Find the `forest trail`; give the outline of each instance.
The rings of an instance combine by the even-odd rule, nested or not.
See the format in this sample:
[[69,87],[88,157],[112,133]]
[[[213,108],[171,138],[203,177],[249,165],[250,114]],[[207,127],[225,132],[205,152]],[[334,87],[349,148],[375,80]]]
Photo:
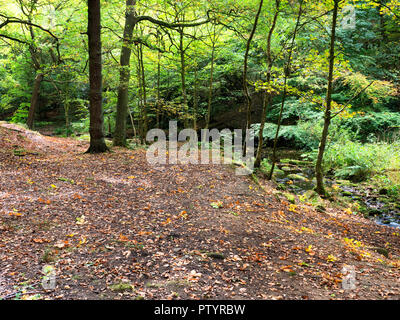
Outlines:
[[[77,140],[42,136],[19,127],[0,123],[0,298],[77,299],[400,299],[400,235],[398,230],[377,225],[372,221],[332,208],[320,213],[313,206],[304,203],[290,204],[276,198],[272,183],[257,184],[249,177],[235,176],[233,168],[228,166],[198,165],[169,165],[156,168],[148,165],[144,149],[132,150],[113,148],[113,152],[99,155],[84,154],[88,144]],[[41,287],[42,269],[46,264],[55,267],[57,284],[56,289],[46,291]],[[343,269],[345,265],[355,269],[355,290],[342,289]]]

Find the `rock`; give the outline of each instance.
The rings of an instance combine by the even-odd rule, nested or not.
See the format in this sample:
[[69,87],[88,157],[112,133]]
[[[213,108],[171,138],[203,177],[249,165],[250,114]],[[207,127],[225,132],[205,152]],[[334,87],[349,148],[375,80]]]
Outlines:
[[302,171],[300,169],[295,167],[284,166],[280,168],[282,169],[281,170],[286,173],[294,173]]
[[278,190],[286,190],[287,188],[287,186],[281,183],[279,183],[276,188]]
[[341,185],[352,185],[352,183],[348,180],[336,180],[336,184]]
[[288,179],[293,180],[297,180],[301,181],[308,182],[309,180],[303,176],[299,174],[289,174],[287,177]]
[[388,194],[388,190],[385,188],[383,188],[379,190],[379,194],[382,195],[387,195]]
[[376,209],[369,209],[368,211],[368,215],[371,216],[377,216],[382,214],[382,212],[380,210]]
[[132,285],[129,283],[121,282],[110,285],[109,287],[112,291],[119,292],[130,291],[134,289],[133,285]]
[[274,171],[273,175],[279,177],[283,177],[285,174],[286,173],[278,168],[275,168]]
[[313,164],[312,162],[303,160],[289,159],[283,159],[279,161],[284,164],[289,164],[301,166],[312,166]]
[[224,260],[225,258],[225,257],[222,253],[214,252],[208,252],[206,255],[211,258],[216,259]]
[[320,196],[319,195],[316,191],[312,190],[307,190],[309,191],[305,192],[304,197],[309,200],[320,200]]
[[376,248],[372,248],[373,250],[387,258],[389,257],[389,253],[387,249],[379,247],[374,247]]
[[293,194],[285,192],[284,194],[283,192],[283,195],[290,203],[295,204],[296,202],[296,198]]

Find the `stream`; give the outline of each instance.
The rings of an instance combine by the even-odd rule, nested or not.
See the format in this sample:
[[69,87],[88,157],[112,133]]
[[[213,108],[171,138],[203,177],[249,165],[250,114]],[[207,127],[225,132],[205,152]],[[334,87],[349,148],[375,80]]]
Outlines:
[[[337,179],[333,176],[326,176],[325,181],[326,187],[334,187],[339,196],[359,203],[361,212],[367,217],[379,224],[395,228],[400,228],[400,200],[389,197],[385,189],[378,190],[364,184],[357,184],[347,180],[341,180]],[[277,165],[277,169],[275,173],[275,179],[277,183],[288,191],[298,195],[303,195],[308,191],[314,189],[316,182],[313,163],[299,160],[300,155],[292,152],[289,154],[284,152],[280,154],[280,161]]]

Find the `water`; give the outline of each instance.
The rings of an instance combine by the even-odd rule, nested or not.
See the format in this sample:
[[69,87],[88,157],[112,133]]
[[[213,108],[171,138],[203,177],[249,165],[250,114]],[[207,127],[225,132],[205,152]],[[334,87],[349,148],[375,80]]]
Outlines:
[[[370,218],[378,224],[395,228],[400,228],[400,209],[392,208],[388,208],[385,202],[381,201],[384,196],[378,194],[377,191],[370,188],[365,189],[361,187],[355,186],[340,185],[342,192],[342,194],[359,202],[363,205],[368,212],[373,216]],[[313,190],[315,186],[314,169],[312,166],[291,165],[286,163],[280,163],[276,166],[280,169],[289,166],[292,170],[283,174],[276,174],[276,181],[281,184],[285,185],[288,190],[301,196],[309,190]],[[300,180],[290,179],[289,175],[293,173],[299,174],[308,180]],[[331,186],[337,183],[334,178],[327,177],[325,180],[326,185]],[[287,184],[290,180],[294,183]]]

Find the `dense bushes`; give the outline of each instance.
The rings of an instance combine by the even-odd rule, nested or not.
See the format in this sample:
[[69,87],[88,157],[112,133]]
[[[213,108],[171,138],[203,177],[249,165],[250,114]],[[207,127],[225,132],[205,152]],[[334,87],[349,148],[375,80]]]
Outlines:
[[391,144],[385,143],[371,143],[363,144],[359,142],[346,141],[345,143],[338,142],[332,145],[326,152],[324,161],[326,170],[334,169],[337,177],[361,181],[373,174],[400,167],[400,143],[395,143]]
[[392,112],[384,112],[380,113],[376,112],[372,112],[362,115],[347,119],[341,122],[341,126],[346,129],[356,134],[357,139],[362,142],[368,142],[380,140],[387,141],[392,141],[399,137],[400,127],[400,114]]

